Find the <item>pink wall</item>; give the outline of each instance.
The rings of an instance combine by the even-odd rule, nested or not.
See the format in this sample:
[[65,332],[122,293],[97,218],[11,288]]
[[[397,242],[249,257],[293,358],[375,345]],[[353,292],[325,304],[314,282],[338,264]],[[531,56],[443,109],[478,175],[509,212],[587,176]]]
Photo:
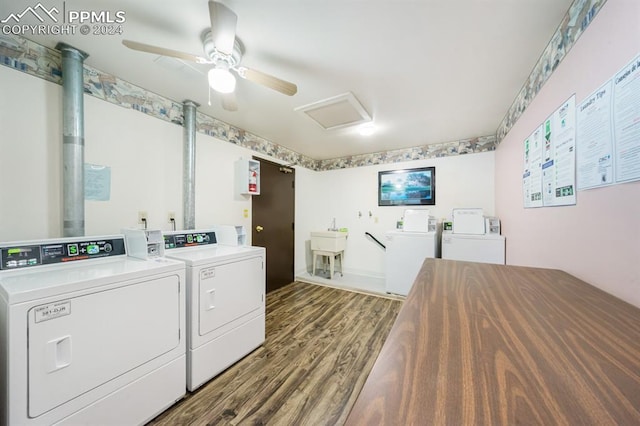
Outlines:
[[506,237],[508,264],[561,269],[620,298],[640,307],[640,181],[578,192],[576,206],[524,209],[522,193],[523,141],[564,101],[575,92],[577,105],[640,52],[640,0],[608,0],[590,25],[497,149],[495,162],[496,198],[496,213],[501,218],[503,233]]

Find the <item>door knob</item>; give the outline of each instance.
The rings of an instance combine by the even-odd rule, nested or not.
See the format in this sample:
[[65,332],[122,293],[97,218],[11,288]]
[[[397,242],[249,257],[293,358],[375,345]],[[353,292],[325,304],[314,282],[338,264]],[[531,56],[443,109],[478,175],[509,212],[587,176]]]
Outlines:
[[261,232],[264,228],[262,226],[258,225],[257,227],[256,225],[256,230],[257,232]]

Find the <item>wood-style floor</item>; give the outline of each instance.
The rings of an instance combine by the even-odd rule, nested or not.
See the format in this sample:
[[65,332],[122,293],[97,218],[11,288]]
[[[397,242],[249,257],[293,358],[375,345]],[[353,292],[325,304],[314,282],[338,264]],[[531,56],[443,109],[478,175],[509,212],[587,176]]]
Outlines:
[[309,284],[296,282],[268,294],[266,302],[266,339],[265,344],[149,423],[155,425],[233,425],[242,424],[265,425],[340,425],[344,423],[377,357],[401,306],[402,301]]

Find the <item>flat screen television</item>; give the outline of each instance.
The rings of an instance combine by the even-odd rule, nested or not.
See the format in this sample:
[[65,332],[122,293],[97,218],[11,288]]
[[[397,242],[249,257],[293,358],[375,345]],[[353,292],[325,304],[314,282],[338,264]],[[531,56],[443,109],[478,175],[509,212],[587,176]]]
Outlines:
[[428,205],[435,205],[436,201],[435,171],[435,167],[425,167],[420,168],[386,171],[382,171],[378,172],[378,206],[405,206]]

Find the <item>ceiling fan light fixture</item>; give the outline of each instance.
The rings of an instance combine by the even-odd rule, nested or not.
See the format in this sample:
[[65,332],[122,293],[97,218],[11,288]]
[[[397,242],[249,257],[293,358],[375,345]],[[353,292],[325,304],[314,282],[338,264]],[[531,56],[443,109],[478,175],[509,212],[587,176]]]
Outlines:
[[[245,49],[236,35],[238,17],[235,12],[217,0],[208,0],[210,28],[201,35],[205,57],[130,40],[122,40],[123,45],[131,49],[177,60],[186,65],[186,61],[201,64],[211,64],[213,69],[208,71],[208,81],[210,88],[223,95],[223,109],[230,111],[236,111],[238,106],[233,95],[236,85],[236,76],[231,71],[237,74],[242,78],[288,96],[294,96],[297,92],[297,85],[260,71],[239,66]],[[200,69],[192,68],[200,74]],[[177,64],[171,64],[175,69]]]
[[374,134],[376,130],[375,124],[371,123],[366,123],[368,124],[364,124],[359,127],[358,131],[361,136],[370,136]]
[[212,68],[208,73],[208,81],[211,88],[216,91],[220,93],[232,93],[235,89],[236,84],[236,80],[232,73],[228,69],[222,68]]

